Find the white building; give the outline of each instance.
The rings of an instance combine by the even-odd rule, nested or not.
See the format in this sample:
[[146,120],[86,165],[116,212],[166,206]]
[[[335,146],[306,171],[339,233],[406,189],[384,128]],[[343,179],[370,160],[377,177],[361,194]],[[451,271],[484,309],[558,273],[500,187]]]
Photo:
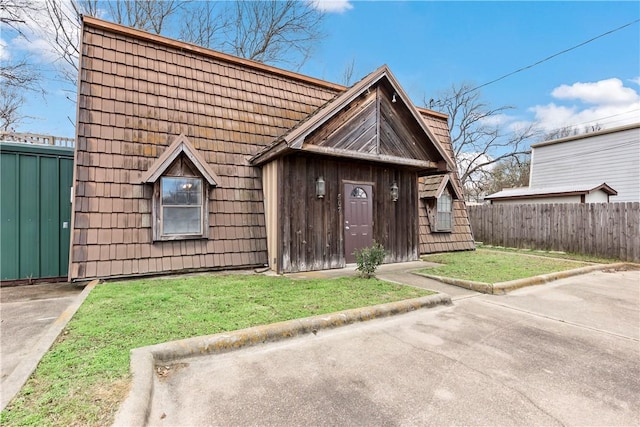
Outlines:
[[529,187],[505,189],[484,198],[494,203],[553,203],[636,202],[640,201],[640,123],[544,142],[532,145],[530,177]]

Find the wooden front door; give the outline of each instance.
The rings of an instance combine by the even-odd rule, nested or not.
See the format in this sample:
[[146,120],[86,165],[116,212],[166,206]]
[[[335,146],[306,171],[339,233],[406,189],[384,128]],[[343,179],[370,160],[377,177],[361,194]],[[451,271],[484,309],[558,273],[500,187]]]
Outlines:
[[368,184],[350,183],[344,183],[345,205],[344,213],[345,257],[346,264],[355,262],[354,251],[372,245],[373,241],[372,233],[373,219],[373,214],[372,185]]

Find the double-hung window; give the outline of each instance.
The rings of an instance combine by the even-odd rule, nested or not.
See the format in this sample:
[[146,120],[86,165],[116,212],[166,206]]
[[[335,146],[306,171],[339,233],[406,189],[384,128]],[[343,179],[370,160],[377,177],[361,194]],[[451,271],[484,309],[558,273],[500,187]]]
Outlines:
[[160,201],[160,212],[161,238],[168,238],[180,236],[203,236],[203,186],[202,179],[191,177],[176,177],[162,176],[160,182],[160,190],[161,194]]

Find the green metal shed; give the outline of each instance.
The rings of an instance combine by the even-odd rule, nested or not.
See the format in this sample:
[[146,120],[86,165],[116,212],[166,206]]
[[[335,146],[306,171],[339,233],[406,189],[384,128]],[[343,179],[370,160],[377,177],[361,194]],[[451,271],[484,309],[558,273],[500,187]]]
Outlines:
[[68,271],[71,211],[71,190],[73,174],[73,148],[31,144],[0,142],[0,280],[5,281],[27,279],[66,278]]

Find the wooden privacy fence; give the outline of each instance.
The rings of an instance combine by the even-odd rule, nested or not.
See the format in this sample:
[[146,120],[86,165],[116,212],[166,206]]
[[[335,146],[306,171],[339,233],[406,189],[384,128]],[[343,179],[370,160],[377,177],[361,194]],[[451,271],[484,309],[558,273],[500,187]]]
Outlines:
[[640,262],[640,202],[628,202],[626,203],[516,204],[501,204],[474,206],[468,206],[470,221],[475,240],[488,244],[510,247],[571,252],[636,262]]

